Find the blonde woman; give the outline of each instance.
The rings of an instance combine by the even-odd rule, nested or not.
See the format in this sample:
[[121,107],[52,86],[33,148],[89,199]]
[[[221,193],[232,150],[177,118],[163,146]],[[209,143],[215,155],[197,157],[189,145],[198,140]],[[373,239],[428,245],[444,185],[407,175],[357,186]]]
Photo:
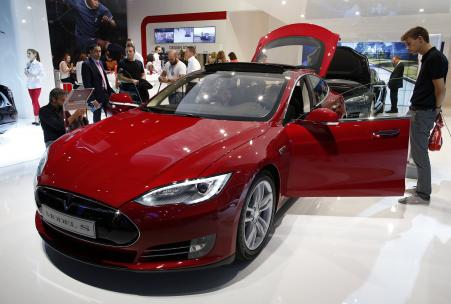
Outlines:
[[215,63],[224,63],[228,62],[224,51],[220,50],[217,54]]
[[31,124],[38,126],[40,125],[39,120],[39,111],[40,107],[39,102],[39,97],[41,92],[42,84],[42,80],[44,76],[43,66],[40,62],[39,54],[36,50],[32,49],[27,49],[27,55],[28,61],[25,70],[25,74],[27,77],[27,86],[31,100],[32,100],[33,110],[35,121]]

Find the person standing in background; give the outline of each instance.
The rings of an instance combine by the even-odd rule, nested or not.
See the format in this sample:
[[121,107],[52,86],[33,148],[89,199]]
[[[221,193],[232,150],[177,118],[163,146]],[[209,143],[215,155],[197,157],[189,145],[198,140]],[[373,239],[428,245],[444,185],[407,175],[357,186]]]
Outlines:
[[214,63],[226,63],[227,61],[225,54],[225,52],[221,50],[217,54],[216,59]]
[[236,54],[234,52],[230,52],[228,55],[228,56],[230,60],[230,62],[234,63],[238,62],[238,60]]
[[[186,75],[186,65],[178,59],[177,52],[174,50],[168,50],[168,61],[165,65],[164,69],[159,78],[159,82],[170,84],[175,82],[182,77]],[[184,96],[184,95],[180,88],[175,92],[168,96],[169,104],[178,104]]]
[[39,120],[39,111],[40,107],[39,102],[39,97],[41,92],[42,84],[42,79],[44,76],[44,72],[43,67],[40,61],[39,53],[33,49],[27,49],[27,55],[28,61],[25,70],[25,74],[27,77],[27,86],[30,97],[32,101],[33,109],[34,116],[35,120],[32,124],[38,126],[40,125]]
[[[134,52],[134,56],[133,60],[137,60],[137,61],[141,62],[141,63],[144,69],[144,61],[143,57],[140,53],[136,51],[136,48],[134,42],[129,38],[128,37],[126,45],[126,49],[131,46],[132,47],[133,47],[135,51]],[[126,55],[127,57],[127,52]]]
[[197,71],[201,69],[201,66],[199,62],[195,57],[196,53],[196,51],[195,47],[191,46],[190,46],[186,48],[184,56],[185,56],[185,60],[187,61],[187,68],[186,73],[188,74],[192,72]]
[[71,76],[71,74],[75,72],[75,68],[71,62],[71,56],[67,53],[65,53],[62,60],[59,65],[60,77],[61,82],[66,83],[70,83],[75,84],[74,80]]
[[397,102],[398,104],[398,89],[403,87],[403,83],[404,65],[401,61],[400,63],[400,57],[395,55],[392,59],[392,63],[394,67],[394,69],[390,76],[388,86],[390,90],[391,109],[385,113],[398,113]]
[[[140,86],[140,80],[145,80],[145,73],[144,68],[142,64],[139,60],[134,59],[135,47],[131,44],[126,47],[126,58],[120,61],[118,65],[118,77],[117,77],[121,84],[120,85],[121,93],[122,91],[131,93],[131,97],[137,96],[138,98],[134,100],[139,104],[143,102],[147,102],[149,98],[148,91]],[[135,95],[138,94],[139,96]]]
[[108,104],[109,97],[114,91],[109,85],[106,73],[100,60],[101,54],[101,47],[97,45],[92,45],[89,49],[89,58],[82,65],[82,81],[85,88],[95,88],[88,101],[89,106],[95,109],[93,112],[93,117],[94,123],[101,120],[101,112],[103,107],[106,115],[106,108]]
[[154,56],[154,60],[153,67],[154,73],[159,74],[161,74],[162,70],[162,64],[161,60],[160,55],[162,51],[161,47],[160,46],[156,46],[154,50],[155,50]]
[[76,64],[76,81],[78,85],[82,85],[82,76],[81,72],[82,68],[82,65],[85,60],[87,60],[87,56],[86,53],[81,53],[79,57],[79,59]]
[[412,158],[417,168],[418,176],[416,188],[405,190],[412,195],[399,199],[399,203],[406,204],[429,204],[432,191],[431,176],[431,167],[428,152],[428,145],[430,132],[434,125],[437,115],[441,113],[441,107],[444,101],[446,90],[445,83],[448,70],[448,59],[430,43],[428,31],[422,27],[414,27],[408,31],[401,37],[401,41],[405,42],[407,48],[410,53],[422,55],[421,66],[411,99],[410,114],[411,118],[410,133],[410,149]]

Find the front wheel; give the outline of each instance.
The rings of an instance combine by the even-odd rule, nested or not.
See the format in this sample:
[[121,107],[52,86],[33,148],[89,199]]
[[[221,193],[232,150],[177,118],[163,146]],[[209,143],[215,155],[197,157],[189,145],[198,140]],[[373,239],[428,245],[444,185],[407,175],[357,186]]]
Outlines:
[[267,241],[274,217],[276,202],[276,190],[273,179],[266,171],[258,174],[251,186],[245,200],[241,214],[238,228],[237,243],[237,257],[242,260],[252,260],[260,253]]

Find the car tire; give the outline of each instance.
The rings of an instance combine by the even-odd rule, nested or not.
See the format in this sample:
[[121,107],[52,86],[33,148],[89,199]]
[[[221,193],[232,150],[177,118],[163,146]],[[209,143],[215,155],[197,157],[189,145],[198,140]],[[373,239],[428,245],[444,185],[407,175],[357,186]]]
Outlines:
[[246,196],[242,209],[238,226],[236,255],[237,259],[246,261],[253,260],[261,251],[267,243],[272,227],[276,206],[276,200],[277,194],[275,185],[272,177],[269,172],[263,171],[256,176]]

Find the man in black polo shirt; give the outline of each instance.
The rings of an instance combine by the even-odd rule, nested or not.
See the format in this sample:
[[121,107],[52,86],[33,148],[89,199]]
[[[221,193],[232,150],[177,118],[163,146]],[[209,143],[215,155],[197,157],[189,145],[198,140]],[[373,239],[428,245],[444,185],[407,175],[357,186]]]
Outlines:
[[[47,147],[54,141],[66,133],[66,131],[63,113],[63,105],[66,96],[66,92],[59,88],[55,88],[50,92],[49,97],[49,103],[45,106],[41,107],[39,113],[39,117],[43,131],[44,135],[44,139],[46,147]],[[77,121],[78,119],[82,118],[86,111],[82,109],[78,109],[71,116],[67,118],[68,124],[71,125]]]
[[410,112],[412,117],[411,120],[410,137],[411,155],[417,167],[418,173],[417,187],[406,191],[412,195],[399,200],[400,203],[407,204],[429,204],[432,190],[431,183],[431,168],[428,153],[428,141],[431,129],[433,128],[436,117],[441,111],[441,107],[443,103],[446,91],[445,84],[448,68],[448,62],[446,58],[443,54],[430,44],[428,31],[421,27],[415,27],[406,32],[401,38],[405,43],[410,53],[417,53],[422,55],[421,64],[421,69],[416,82],[411,100]]
[[144,70],[143,65],[140,61],[134,59],[135,52],[135,48],[133,44],[128,44],[126,48],[126,58],[120,61],[118,65],[118,79],[121,83],[120,87],[121,91],[130,92],[133,98],[138,93],[140,97],[136,100],[139,103],[147,101],[149,97],[147,90],[141,89],[140,86],[140,79],[145,79],[145,74]]

